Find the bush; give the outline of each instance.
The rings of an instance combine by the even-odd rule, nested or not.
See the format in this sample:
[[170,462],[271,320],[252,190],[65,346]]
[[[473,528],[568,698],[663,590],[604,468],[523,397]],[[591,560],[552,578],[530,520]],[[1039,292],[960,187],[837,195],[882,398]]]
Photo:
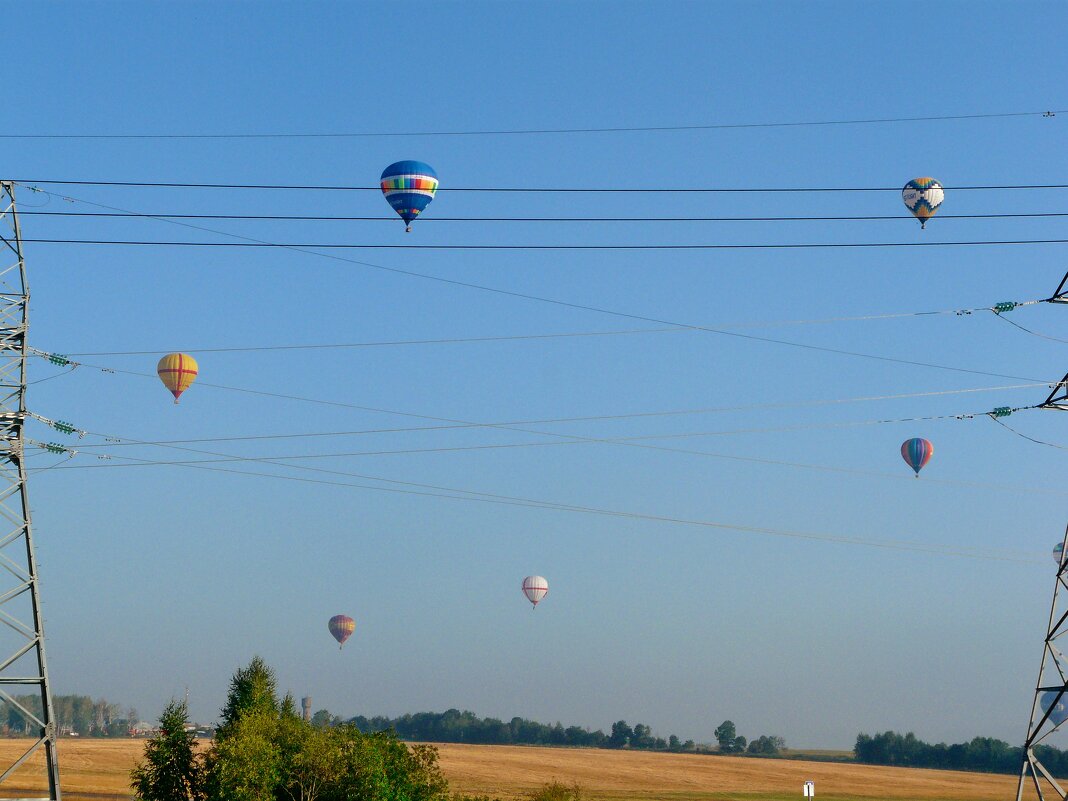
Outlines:
[[582,801],[582,789],[578,783],[567,785],[554,779],[533,792],[527,797],[529,801]]

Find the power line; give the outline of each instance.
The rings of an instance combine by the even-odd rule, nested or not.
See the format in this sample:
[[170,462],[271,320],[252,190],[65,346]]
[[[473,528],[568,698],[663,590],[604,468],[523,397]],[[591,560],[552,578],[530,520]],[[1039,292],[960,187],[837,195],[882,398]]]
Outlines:
[[[291,344],[264,346],[204,347],[169,347],[150,350],[81,352],[64,353],[64,357],[103,356],[138,356],[164,354],[179,350],[184,352],[211,353],[305,350],[352,349],[359,348],[478,343],[574,338],[590,338],[667,333],[681,333],[692,332],[691,328],[676,326],[672,327],[600,331],[470,337],[454,337],[406,340],[385,340],[349,343]],[[976,313],[997,311],[992,307],[970,308],[844,316],[821,318],[756,321],[718,324],[719,329],[761,328],[886,320],[933,316],[969,316]],[[1045,302],[1045,300],[1016,302],[1014,308]]]
[[337,349],[444,344],[457,344],[575,338],[586,338],[678,332],[686,332],[683,328],[670,327],[668,328],[538,334],[405,340],[374,341],[351,343],[304,344],[242,347],[174,348],[140,351],[81,352],[64,354],[71,357],[94,356],[137,356],[163,354],[179,350],[185,352],[210,353]]
[[[453,217],[431,216],[420,218],[420,224],[447,222],[552,222],[617,222],[621,223],[642,222],[665,222],[674,223],[697,222],[769,222],[850,221],[895,221],[915,223],[913,216],[900,215],[806,216],[715,216],[603,217],[579,216],[557,217],[523,217],[507,216],[485,217]],[[167,219],[276,221],[316,221],[333,222],[372,221],[396,224],[397,216],[290,215],[212,214],[33,211],[20,211],[21,216],[43,216],[72,218]],[[953,214],[939,214],[937,220],[1033,218],[1053,218],[1068,217],[1068,212],[1036,212],[1032,213]]]
[[[683,323],[586,304],[582,304],[449,278],[354,259],[334,254],[287,245],[282,247],[295,252],[412,278],[513,298],[655,324],[699,331],[725,336],[822,352],[888,362],[927,367],[1015,380],[1034,381],[1038,379],[947,366],[807,344],[710,327]],[[171,224],[228,237],[246,242],[268,245],[274,244],[264,240],[175,220],[160,220]],[[113,211],[129,212],[130,210],[75,198],[68,199]],[[41,191],[56,196],[46,190]]]
[[593,245],[466,245],[437,244],[433,245],[330,243],[219,242],[61,239],[27,239],[23,243],[122,246],[146,246],[224,248],[293,249],[309,248],[355,250],[453,250],[522,251],[564,250],[595,251],[657,251],[823,249],[914,248],[935,247],[1068,244],[1068,239],[986,240],[935,242],[804,243],[696,244],[673,244],[625,245],[615,244]]
[[152,140],[237,140],[260,139],[327,139],[375,137],[482,136],[651,132],[673,132],[862,125],[917,122],[983,120],[1032,117],[1051,118],[1064,111],[1046,110],[1039,111],[905,117],[860,118],[835,120],[659,126],[634,126],[476,130],[451,130],[403,132],[210,133],[206,134],[183,133],[173,134],[0,134],[0,139]]
[[1025,434],[1014,428],[995,416],[990,416],[993,421],[1018,437],[1022,438],[1035,444],[1041,445],[1061,450],[1068,450],[1068,446],[1061,445],[1038,439]]
[[[647,450],[757,464],[802,469],[872,478],[912,481],[914,476],[884,472],[737,455],[649,444],[647,440],[702,436],[736,432],[703,432],[698,434],[610,438],[571,437],[566,440],[429,448],[265,456],[236,456],[198,449],[138,440],[127,440],[121,444],[136,446],[155,446],[221,457],[208,459],[172,460],[151,460],[134,457],[91,454],[108,462],[58,467],[59,462],[48,469],[69,469],[76,470],[131,467],[182,466],[228,463],[260,463],[307,471],[361,478],[371,478],[363,474],[290,464],[295,461],[343,458],[505,450],[547,446],[595,444],[641,448]],[[925,482],[946,486],[1019,493],[1065,495],[1068,490],[983,482],[925,478]],[[943,419],[973,419],[977,414],[844,423],[839,426],[863,425],[877,423]],[[86,451],[86,444],[67,452],[72,456]],[[126,461],[117,464],[112,462],[115,457]],[[114,439],[119,439],[110,435],[94,434]]]
[[[528,432],[559,439],[548,441],[525,442],[356,451],[263,456],[240,456],[168,444],[134,440],[127,440],[124,444],[135,446],[147,446],[169,448],[217,457],[210,459],[180,460],[140,460],[139,464],[119,464],[103,463],[78,467],[71,469],[223,463],[228,462],[260,462],[270,464],[321,459],[505,450],[567,445],[616,445],[750,462],[816,469],[837,472],[857,473],[910,480],[914,476],[871,472],[692,450],[643,444],[653,440],[686,439],[747,433],[760,433],[850,427],[909,422],[973,419],[983,413],[970,413],[859,421],[825,424],[812,424],[782,427],[769,427],[722,431],[687,432],[674,434],[656,434],[622,437],[590,437],[549,432]],[[86,432],[90,435],[118,439],[110,435]],[[90,446],[80,445],[74,451],[81,452]],[[505,426],[491,426],[500,429]]]
[[[695,432],[661,435],[647,435],[619,438],[598,438],[525,428],[518,426],[551,422],[573,422],[580,420],[620,419],[634,417],[662,416],[677,412],[605,416],[534,421],[522,421],[518,423],[486,423],[386,409],[364,407],[346,403],[301,399],[307,401],[443,422],[453,424],[431,428],[492,428],[554,438],[558,443],[534,443],[426,448],[401,450],[287,457],[241,457],[182,446],[174,443],[136,441],[135,444],[153,445],[223,457],[220,461],[254,461],[277,465],[282,458],[313,459],[345,456],[392,455],[404,453],[453,452],[536,446],[540,444],[611,444],[714,457],[718,454],[645,444],[649,440],[678,439],[746,433],[837,428],[882,424],[971,418],[981,413],[924,416],[829,424],[807,424],[795,426],[755,428],[731,431]],[[923,395],[958,394],[979,390],[946,390],[927,393],[908,393],[914,396]],[[815,401],[809,405],[822,405],[844,401]],[[867,397],[866,400],[884,400],[895,396]],[[138,373],[131,371],[117,371],[152,378],[150,374]],[[155,464],[189,464],[189,462],[151,462]],[[764,406],[789,406],[798,404],[764,404]],[[781,462],[787,466],[804,467],[795,463]],[[218,388],[244,390],[207,384]],[[413,430],[429,430],[430,427],[421,427]],[[740,461],[762,461],[745,459],[738,456]],[[276,394],[251,391],[255,394]],[[721,458],[734,458],[723,454]],[[253,437],[261,440],[269,437]],[[109,447],[109,443],[98,447]]]
[[[609,420],[731,410],[729,406],[711,409],[645,413],[577,418],[563,418],[505,423],[481,423],[391,410],[375,409],[374,411],[449,422],[453,425],[353,432],[342,432],[347,435],[356,434],[470,428],[493,428],[555,438],[554,442],[492,444],[283,456],[255,457],[238,456],[183,446],[187,442],[254,440],[328,436],[328,434],[288,435],[214,438],[169,442],[133,440],[100,434],[94,435],[111,439],[125,439],[127,442],[80,446],[79,450],[86,448],[113,447],[118,444],[149,445],[221,457],[217,459],[177,461],[136,460],[137,465],[95,465],[99,467],[109,466],[184,465],[225,462],[256,462],[284,466],[283,462],[294,460],[509,449],[564,444],[609,444],[730,460],[878,476],[887,474],[738,456],[647,444],[651,440],[680,439],[738,434],[841,428],[869,425],[956,419],[970,419],[985,413],[934,415],[825,424],[806,424],[782,427],[767,427],[722,431],[689,432],[674,434],[658,434],[608,438],[583,436],[517,427],[522,425],[569,422],[584,420]],[[757,404],[765,408],[798,405],[822,405],[864,400],[883,400],[903,396],[899,395],[811,402],[798,404]],[[912,397],[984,391],[989,388],[966,389],[904,394]],[[954,482],[961,485],[989,488],[1004,488],[965,482]],[[297,469],[336,473],[306,466]],[[1018,491],[1045,491],[1022,489]]]
[[[314,404],[354,409],[362,411],[435,420],[441,422],[469,424],[469,421],[423,415],[355,404],[349,402],[328,400],[268,391],[198,381],[196,386]],[[155,374],[84,363],[77,364],[106,373],[131,375],[155,380],[159,377]],[[989,373],[979,373],[985,375],[1022,381],[1032,386],[1050,386],[1056,382],[1043,381],[1038,379]],[[981,372],[962,368],[918,362],[906,362],[914,365],[938,368],[956,372],[975,373]],[[547,422],[569,422],[594,419],[618,419],[619,416],[602,416],[593,418],[572,418]],[[902,395],[886,396],[877,399],[915,396],[910,393]],[[34,350],[35,355],[47,359],[48,354]],[[875,359],[884,359],[895,362],[902,361],[885,357],[869,356]],[[789,407],[805,404],[792,402],[782,406]]]
[[[437,188],[437,193],[462,192],[506,193],[701,193],[744,193],[748,194],[783,193],[900,192],[902,186],[882,187],[477,187],[456,186]],[[174,182],[65,180],[49,179],[9,179],[33,191],[40,191],[37,185],[99,186],[120,187],[245,190],[338,191],[381,191],[380,185],[251,184]],[[1053,190],[1068,189],[1068,184],[1018,184],[998,185],[990,184],[953,186],[943,184],[946,191],[982,191]]]
[[1062,343],[1068,343],[1068,339],[1052,336],[1030,329],[998,313],[997,317],[1007,323],[1028,334],[1039,338]]
[[[1001,561],[1033,562],[1038,560],[995,555],[972,550],[945,548],[928,544],[898,540],[871,540],[811,532],[802,532],[649,514],[559,503],[513,496],[509,496],[370,476],[365,479],[396,485],[387,487],[286,475],[273,474],[194,464],[178,464],[182,467],[323,485],[339,486],[400,494],[526,507],[700,527],[810,540],[940,554]],[[55,465],[51,470],[67,469]]]
[[[151,441],[120,438],[127,441],[81,444],[78,449],[93,448],[111,448],[133,444],[166,446],[218,442],[230,442],[339,437],[399,433],[412,433],[515,426],[560,424],[582,422],[602,422],[747,411],[788,409],[919,398],[1045,387],[1052,386],[1048,382],[1012,385],[867,396],[839,399],[822,399],[645,412],[467,423],[459,423],[444,425],[399,427],[322,432],[269,434]],[[823,427],[843,427],[894,422],[912,422],[920,418],[901,418],[893,420],[881,420],[828,424],[808,424],[800,428]],[[798,430],[797,426],[782,428],[751,428],[732,431],[702,432],[685,436],[705,436],[740,433],[765,433],[771,431]],[[678,435],[664,435],[670,438]]]
[[[849,428],[878,425],[972,419],[987,413],[977,412],[827,423],[798,424],[789,426],[768,426],[737,429],[642,435],[623,437],[589,437],[546,431],[539,431],[517,428],[515,424],[493,423],[471,423],[448,426],[400,429],[394,431],[429,431],[484,428],[512,431],[557,438],[558,441],[452,446],[270,457],[251,457],[235,456],[179,446],[171,442],[156,442],[127,439],[122,442],[111,442],[99,444],[79,444],[77,450],[82,451],[91,448],[112,448],[119,445],[138,446],[172,447],[193,452],[227,457],[223,461],[261,461],[273,459],[315,459],[333,457],[395,455],[423,453],[471,451],[535,447],[545,445],[574,444],[619,444],[626,445],[653,440],[671,440],[759,433],[775,433]],[[242,441],[269,439],[273,437],[206,438],[187,442]],[[695,451],[677,451],[702,455],[719,456]],[[678,450],[653,446],[642,446],[660,450]],[[86,433],[113,439],[110,435]],[[153,462],[153,464],[174,464],[175,462]],[[381,433],[377,432],[348,432],[349,436],[356,433]]]

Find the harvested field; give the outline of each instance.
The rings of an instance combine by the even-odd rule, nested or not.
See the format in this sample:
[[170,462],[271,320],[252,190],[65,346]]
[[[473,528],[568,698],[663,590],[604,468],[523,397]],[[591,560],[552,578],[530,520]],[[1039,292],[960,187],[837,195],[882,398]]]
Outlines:
[[[845,801],[852,799],[877,799],[899,801],[1007,801],[1014,796],[1016,779],[1012,776],[857,765],[787,759],[761,759],[580,749],[440,744],[441,764],[453,790],[515,799],[551,779],[580,784],[591,801],[645,800],[650,801],[726,801],[733,799],[760,801],[799,801],[804,780],[814,780],[818,798]],[[60,741],[60,761],[64,796],[72,801],[116,801],[129,797],[128,772],[143,750],[144,740],[64,740]],[[35,795],[42,789],[16,779],[2,796]],[[0,759],[12,760],[23,741],[0,740]]]
[[513,798],[551,779],[580,784],[592,799],[660,799],[676,801],[728,799],[800,799],[803,781],[814,780],[818,798],[845,799],[900,799],[904,801],[1005,801],[1015,794],[1015,778],[1011,776],[883,767],[781,759],[755,759],[739,757],[504,746],[476,746],[440,744],[441,761],[452,786],[465,792]]

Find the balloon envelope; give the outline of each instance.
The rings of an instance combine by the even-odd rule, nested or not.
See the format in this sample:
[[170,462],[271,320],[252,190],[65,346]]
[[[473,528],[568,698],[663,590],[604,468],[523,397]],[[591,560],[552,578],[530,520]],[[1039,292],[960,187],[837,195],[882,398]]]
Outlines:
[[433,200],[439,184],[437,174],[431,166],[420,161],[407,160],[397,162],[385,168],[380,178],[381,191],[391,206],[407,224],[407,230],[411,231],[411,223],[429,204]]
[[931,442],[925,439],[919,438],[913,438],[904,442],[901,447],[901,455],[904,460],[915,472],[918,477],[920,471],[929,461],[933,453],[933,446]]
[[534,607],[544,598],[548,591],[548,582],[544,577],[533,575],[524,578],[522,584],[522,590],[524,594]]
[[1040,697],[1040,702],[1043,712],[1049,710],[1052,704],[1053,708],[1049,715],[1048,720],[1055,725],[1059,725],[1068,719],[1068,693],[1062,694],[1060,699],[1054,704],[1056,698],[1058,693],[1055,691],[1049,691],[1044,693]]
[[183,392],[191,386],[198,374],[198,366],[196,360],[188,354],[178,353],[172,353],[161,358],[157,366],[157,372],[163,384],[173,395],[176,403]]
[[938,181],[930,177],[921,177],[910,180],[904,187],[902,191],[902,200],[915,217],[921,221],[921,227],[925,227],[926,221],[935,214],[944,199],[944,189]]
[[329,619],[328,628],[333,637],[343,646],[345,642],[352,634],[355,628],[355,621],[350,617],[343,615],[337,615]]

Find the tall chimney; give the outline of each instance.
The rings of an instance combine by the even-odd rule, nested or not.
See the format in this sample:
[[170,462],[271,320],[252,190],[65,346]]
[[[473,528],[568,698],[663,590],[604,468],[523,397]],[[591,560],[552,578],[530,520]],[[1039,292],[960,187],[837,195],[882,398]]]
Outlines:
[[312,699],[309,695],[301,698],[301,705],[303,713],[303,719],[307,722],[311,722],[312,712]]

